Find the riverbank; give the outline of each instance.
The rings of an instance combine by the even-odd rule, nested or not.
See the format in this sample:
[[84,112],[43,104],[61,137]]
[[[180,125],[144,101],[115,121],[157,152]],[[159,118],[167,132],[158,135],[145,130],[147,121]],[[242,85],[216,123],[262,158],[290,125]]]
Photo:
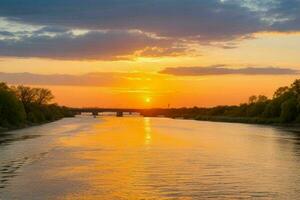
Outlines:
[[268,118],[263,118],[239,117],[218,116],[217,116],[198,116],[192,119],[203,121],[209,121],[226,122],[239,123],[256,124],[269,124],[267,125],[274,124],[280,124],[280,120],[275,118],[271,118],[267,119]]
[[268,125],[273,126],[286,128],[291,130],[294,131],[300,132],[300,123],[280,123],[280,120],[275,118],[265,119],[267,118],[259,118],[241,117],[237,117],[217,116],[196,116],[198,117],[190,118],[183,118],[185,119],[202,121],[221,122],[234,123],[253,124],[264,125]]
[[37,123],[28,123],[17,126],[4,127],[0,127],[0,134],[4,132],[7,132],[17,130],[28,128],[36,126],[38,126],[50,123],[61,120],[61,119],[66,118],[72,118],[75,116],[67,116],[69,117],[64,117],[50,121],[48,121]]

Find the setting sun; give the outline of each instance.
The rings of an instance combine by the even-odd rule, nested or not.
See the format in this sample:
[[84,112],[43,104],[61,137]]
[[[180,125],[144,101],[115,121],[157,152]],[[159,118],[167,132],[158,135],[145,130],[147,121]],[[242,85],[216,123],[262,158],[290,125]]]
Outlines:
[[145,97],[145,102],[148,103],[152,102],[151,101],[151,100],[148,96],[146,99]]

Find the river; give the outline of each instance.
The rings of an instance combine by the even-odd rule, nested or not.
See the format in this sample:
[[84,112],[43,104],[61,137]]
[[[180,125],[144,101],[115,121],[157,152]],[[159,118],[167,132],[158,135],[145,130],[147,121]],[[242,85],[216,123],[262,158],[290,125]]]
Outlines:
[[125,117],[118,117],[108,116],[96,118],[85,116],[79,116],[75,118],[69,118],[43,125],[0,134],[0,199],[27,199],[31,200],[40,199],[141,199],[294,199],[300,199],[300,134],[287,131],[281,128],[267,126],[209,122],[161,118]]

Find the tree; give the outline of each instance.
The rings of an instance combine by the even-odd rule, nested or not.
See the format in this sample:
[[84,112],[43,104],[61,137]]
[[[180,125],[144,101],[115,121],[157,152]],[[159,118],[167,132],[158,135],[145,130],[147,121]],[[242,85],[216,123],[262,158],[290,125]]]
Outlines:
[[50,90],[43,88],[35,88],[34,91],[36,97],[35,102],[39,105],[41,105],[49,103],[50,101],[54,99],[54,97],[51,92]]
[[16,95],[23,104],[26,111],[27,113],[28,111],[29,107],[29,103],[30,104],[34,102],[36,97],[36,93],[32,88],[21,85],[20,85],[15,88],[14,88]]
[[285,86],[286,87],[281,87],[276,90],[273,96],[273,98],[277,98],[281,96],[285,93],[289,91],[291,89],[289,87]]
[[295,120],[297,116],[297,100],[294,98],[293,98],[286,100],[281,106],[281,110],[280,121],[283,123],[287,123],[291,122]]
[[265,109],[267,104],[264,102],[256,102],[258,103],[254,103],[250,105],[249,106],[247,110],[247,116],[250,117],[261,117],[259,116],[263,115],[263,113]]
[[13,91],[12,91],[2,83],[0,83],[0,126],[8,127],[11,126],[17,126],[25,122],[26,118],[26,114],[22,103],[18,100]]
[[6,83],[2,82],[0,82],[0,89],[9,90],[9,88]]
[[257,95],[259,96],[253,95],[251,97],[250,95],[248,102],[249,104],[262,103],[268,101],[268,98],[266,96],[262,95]]
[[294,93],[295,94],[298,96],[300,95],[300,79],[296,79],[298,80],[295,80],[291,86],[291,89]]
[[263,95],[259,95],[257,98],[257,101],[255,102],[259,103],[263,103],[269,100],[268,99],[267,97]]
[[268,118],[276,118],[280,116],[281,110],[281,105],[277,100],[276,98],[275,100],[273,100],[267,104],[263,113],[263,117]]
[[249,97],[248,103],[251,104],[255,103],[257,100],[257,96],[253,95]]
[[14,128],[22,124],[29,123],[41,123],[55,120],[60,119],[64,117],[71,117],[75,114],[66,107],[61,107],[55,104],[48,104],[54,97],[50,90],[42,88],[32,88],[20,85],[21,86],[13,87],[15,86],[10,87],[4,83],[0,83],[0,126],[8,128]]

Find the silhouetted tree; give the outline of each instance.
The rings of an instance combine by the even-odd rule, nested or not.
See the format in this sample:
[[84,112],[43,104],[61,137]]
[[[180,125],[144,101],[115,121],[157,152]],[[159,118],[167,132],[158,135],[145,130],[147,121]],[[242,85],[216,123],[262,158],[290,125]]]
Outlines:
[[17,98],[12,90],[10,90],[8,86],[4,83],[0,83],[0,126],[7,127],[9,127],[15,125],[20,125],[25,122],[26,116],[24,108],[22,104]]
[[276,90],[273,96],[273,98],[277,98],[281,96],[285,93],[289,91],[290,88],[286,86],[285,87],[281,87]]
[[257,96],[253,95],[249,97],[248,103],[251,104],[256,103],[257,99]]
[[32,88],[24,86],[10,87],[4,83],[0,83],[0,126],[5,127],[13,127],[18,126],[22,124],[29,123],[39,123],[56,120],[65,117],[70,117],[74,115],[69,109],[65,107],[61,107],[55,104],[48,104],[54,97],[50,90],[42,88]]
[[257,98],[256,104],[257,103],[263,103],[268,101],[268,98],[267,97],[263,95],[259,95]]
[[36,89],[32,89],[34,90],[35,98],[35,102],[40,105],[46,104],[50,102],[50,101],[54,99],[54,97],[50,90],[43,88],[34,88]]
[[35,92],[32,88],[21,85],[18,86],[13,88],[13,89],[15,92],[20,101],[22,102],[27,113],[29,110],[29,108],[30,104],[34,102],[36,97],[36,93]]
[[281,106],[282,111],[281,112],[280,119],[282,123],[286,123],[291,122],[295,120],[297,116],[297,102],[296,98],[292,98],[287,100],[281,105]]

